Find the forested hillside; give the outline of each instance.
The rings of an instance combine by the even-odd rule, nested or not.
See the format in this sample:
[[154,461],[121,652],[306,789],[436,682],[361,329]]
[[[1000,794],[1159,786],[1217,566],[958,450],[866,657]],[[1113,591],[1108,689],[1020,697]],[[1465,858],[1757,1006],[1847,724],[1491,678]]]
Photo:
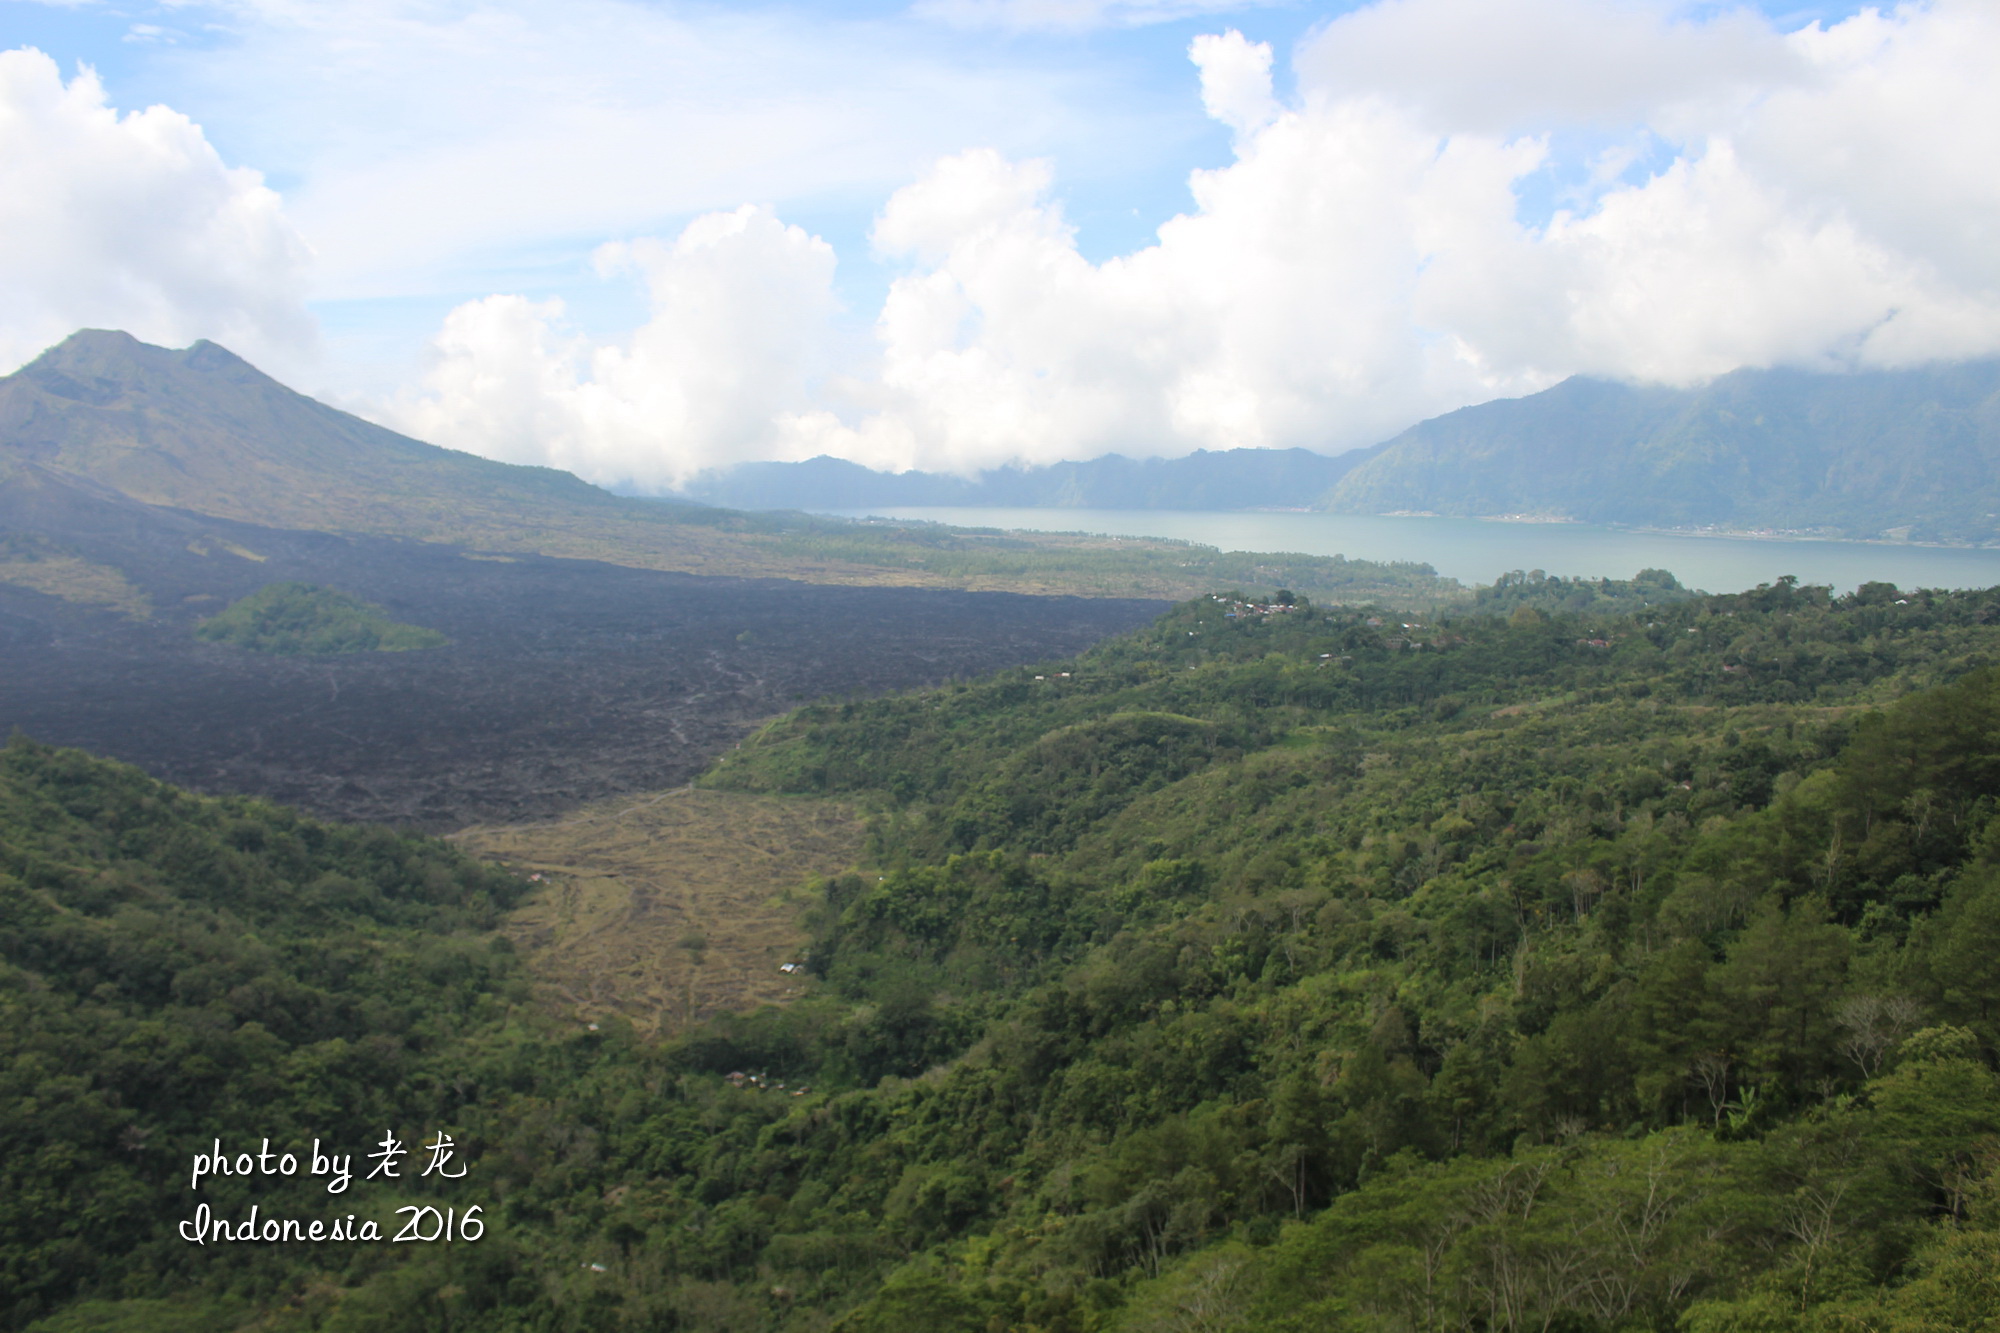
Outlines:
[[[1844,599],[1792,583],[1699,600],[1652,579],[1596,592],[1628,614],[1549,612],[1577,590],[1518,580],[1500,614],[1439,621],[1221,594],[1072,660],[870,703],[816,705],[774,724],[708,775],[716,787],[838,796],[875,810],[868,866],[828,881],[814,913],[810,997],[654,1047],[621,1030],[561,1031],[535,1021],[480,926],[519,887],[425,844],[304,825],[263,807],[191,801],[123,771],[18,744],[6,753],[5,988],[9,1089],[4,1277],[16,1325],[82,1295],[44,1328],[143,1327],[198,1309],[208,1328],[1045,1330],[1927,1330],[1992,1328],[2000,1305],[2000,1078],[2000,593],[1908,593],[1873,584]],[[186,1157],[208,1133],[368,1137],[391,1118],[453,1128],[471,1156],[454,1198],[486,1204],[487,1236],[457,1245],[237,1247],[227,1258],[176,1241]],[[214,1091],[164,1094],[143,1081],[149,1050],[198,1032]],[[54,1227],[89,1199],[110,1221]],[[358,1081],[322,1072],[368,1055]],[[20,1108],[59,1095],[76,1114]]]
[[[346,1200],[308,1179],[223,1179],[189,1190],[190,1163],[217,1140],[254,1152],[264,1138],[297,1152],[314,1139],[362,1152],[389,1127],[426,1128],[452,1116],[465,1099],[463,1034],[497,1032],[516,995],[512,959],[491,930],[526,885],[430,840],[315,823],[261,802],[194,798],[123,766],[15,740],[0,751],[0,1327],[17,1328],[84,1292],[211,1296],[225,1328],[263,1304],[298,1295],[299,1258],[276,1246],[194,1247],[175,1233],[200,1201],[235,1219],[254,1201],[268,1214],[329,1218]],[[143,1304],[111,1328],[177,1327]],[[329,1246],[316,1266],[356,1246]]]
[[1691,389],[1575,377],[1535,395],[1468,407],[1415,425],[1343,476],[1326,496],[1326,506],[1338,512],[1379,513],[1410,510],[1469,515],[1533,514],[1612,524],[1818,531],[1823,534],[1978,545],[2000,538],[1995,462],[2000,456],[2000,361],[1990,360],[1825,374],[1792,368],[1740,369]]
[[1990,1067],[2000,989],[2000,899],[1988,830],[2000,723],[1990,595],[1905,597],[1878,585],[1846,600],[1786,585],[1589,624],[1520,609],[1506,622],[1374,626],[1375,617],[1196,604],[1060,675],[796,717],[716,772],[719,783],[887,793],[880,881],[836,884],[818,961],[834,991],[903,1015],[889,1072],[921,1077],[900,1092],[901,1173],[879,1206],[931,1237],[983,1230],[913,1267],[852,1326],[890,1328],[923,1301],[1040,1326],[1090,1326],[1097,1301],[1124,1307],[1110,1326],[1240,1328],[1816,1327],[1951,1299],[1974,1311],[1997,1295],[1965,1249],[1995,1246],[1980,1210],[2000,1104]]

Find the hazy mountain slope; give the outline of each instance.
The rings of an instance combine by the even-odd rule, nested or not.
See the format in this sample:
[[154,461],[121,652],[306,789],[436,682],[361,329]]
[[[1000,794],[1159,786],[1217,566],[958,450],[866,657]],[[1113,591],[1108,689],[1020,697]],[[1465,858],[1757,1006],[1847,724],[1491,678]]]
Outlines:
[[1426,511],[1460,515],[1538,514],[1609,523],[1812,530],[1853,537],[1908,536],[1919,540],[1988,541],[2000,533],[2000,360],[1950,366],[1833,375],[1787,370],[1740,370],[1693,391],[1574,378],[1534,396],[1467,408],[1414,426],[1343,478],[1326,497],[1325,506],[1339,512]]
[[296,393],[213,342],[198,342],[183,351],[151,346],[121,332],[86,329],[0,382],[0,439],[9,458],[96,480],[137,500],[271,526],[383,530],[443,520],[447,512],[495,516],[525,505],[602,512],[620,507],[618,500],[562,471],[507,465],[418,442]]
[[706,471],[692,479],[680,494],[691,500],[741,509],[845,510],[878,507],[973,504],[973,483],[961,477],[914,471],[898,474],[879,472],[842,459],[822,456],[799,462],[754,462]]
[[271,528],[389,535],[493,549],[606,559],[646,567],[734,573],[782,573],[785,560],[767,558],[720,529],[731,516],[689,506],[663,508],[616,497],[559,470],[508,465],[418,442],[296,393],[216,344],[201,341],[182,351],[152,346],[119,331],[83,330],[0,382],[0,479],[48,492],[48,503],[76,506],[58,497],[74,484],[88,493]]
[[687,498],[738,508],[832,510],[908,506],[978,506],[1220,510],[1306,506],[1355,466],[1379,450],[1362,450],[1331,457],[1303,449],[1247,449],[1195,453],[1178,459],[1132,459],[1116,454],[1037,467],[992,469],[970,478],[930,472],[883,473],[827,456],[796,463],[752,463],[701,475],[685,489]]
[[618,497],[557,470],[507,465],[411,440],[295,393],[215,344],[198,343],[182,352],[150,346],[122,333],[84,330],[0,383],[0,487],[54,487],[45,503],[75,487],[149,506],[273,528],[413,538],[487,551],[590,559],[663,571],[843,584],[1120,597],[1184,597],[1215,586],[1283,584],[1322,599],[1425,605],[1463,596],[1463,589],[1424,567],[1313,557],[1226,554],[1180,542],[1067,535],[975,533],[928,525],[865,525],[801,514],[748,514],[681,501]]

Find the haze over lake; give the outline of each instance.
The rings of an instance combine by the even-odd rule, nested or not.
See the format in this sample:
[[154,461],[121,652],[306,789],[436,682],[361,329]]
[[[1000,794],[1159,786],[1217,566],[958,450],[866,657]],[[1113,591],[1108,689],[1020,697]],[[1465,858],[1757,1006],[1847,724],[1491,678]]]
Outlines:
[[1541,569],[1553,575],[1628,578],[1642,568],[1667,568],[1687,585],[1714,592],[1740,591],[1788,574],[1844,593],[1867,581],[1889,581],[1903,587],[1967,588],[2000,585],[2000,550],[1877,543],[1708,536],[1614,529],[1579,523],[1526,523],[1462,518],[1369,516],[1300,512],[1221,512],[1040,508],[912,507],[838,512],[850,517],[876,516],[931,521],[959,526],[1173,538],[1231,550],[1336,555],[1378,561],[1419,561],[1465,583],[1489,583],[1506,570]]

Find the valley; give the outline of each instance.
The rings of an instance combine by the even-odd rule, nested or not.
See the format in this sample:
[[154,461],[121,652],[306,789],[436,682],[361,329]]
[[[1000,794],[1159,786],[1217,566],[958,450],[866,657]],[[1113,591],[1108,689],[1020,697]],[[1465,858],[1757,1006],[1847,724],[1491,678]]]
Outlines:
[[[350,1330],[684,1328],[739,1333],[1147,1333],[1160,1327],[1292,1333],[1463,1326],[1515,1330],[1965,1329],[1994,1296],[2000,873],[1991,796],[2000,707],[1997,593],[1772,585],[1734,596],[1532,579],[1490,591],[1489,612],[1410,622],[1296,601],[1203,597],[1051,665],[1016,666],[871,700],[808,703],[728,749],[694,782],[435,841],[359,824],[323,825],[262,801],[188,796],[122,766],[17,740],[0,751],[0,1003],[6,1006],[0,1236],[17,1238],[0,1290],[18,1328]],[[406,1124],[449,1124],[477,1167],[477,1189],[415,1184],[352,1206],[478,1200],[492,1224],[476,1247],[270,1246],[197,1254],[164,1239],[187,1202],[171,1168],[213,1141],[355,1142]],[[221,1181],[217,1209],[310,1210],[309,1193]],[[87,1226],[48,1200],[97,1200]]]
[[[1156,615],[1161,603],[919,589],[848,587],[677,574],[530,555],[494,559],[436,544],[265,529],[178,514],[140,514],[148,526],[96,536],[79,524],[62,531],[67,547],[100,569],[119,568],[143,619],[108,603],[68,600],[20,583],[1,583],[0,728],[126,760],[198,791],[251,793],[327,816],[447,831],[475,822],[547,817],[584,801],[683,784],[762,719],[819,696],[859,697],[1065,654]],[[195,624],[240,596],[283,579],[327,585],[387,607],[397,619],[445,634],[448,645],[416,652],[272,656],[196,639]]]
[[311,4],[11,0],[0,59],[0,1333],[2000,1333],[2000,174],[2000,0],[1825,4],[1415,0],[459,1]]
[[[1708,596],[1653,568],[1628,581],[1512,574],[1473,590],[1407,565],[657,508],[447,458],[311,404],[201,349],[124,363],[140,383],[43,367],[0,388],[13,424],[0,507],[0,1049],[0,1328],[35,1333],[587,1333],[668,1329],[723,1333],[1377,1333],[1381,1330],[1935,1333],[1999,1302],[2000,1014],[2000,592],[1774,582]],[[362,1143],[448,1127],[477,1176],[380,1183],[344,1206],[358,1214],[478,1206],[487,1226],[475,1244],[194,1247],[175,1240],[189,1157],[221,1143]],[[322,453],[185,419],[164,446],[132,427],[153,374],[184,390],[218,376],[321,432]],[[217,1213],[313,1214],[313,1183],[219,1178],[201,1189]],[[1179,601],[1105,594],[1203,582]],[[801,578],[754,577],[753,549]]]
[[649,1038],[681,1032],[703,1021],[791,1001],[803,994],[811,979],[800,962],[810,941],[800,919],[816,893],[816,880],[851,869],[864,852],[864,824],[857,809],[839,802],[712,791],[688,786],[594,803],[554,820],[460,829],[449,840],[471,853],[527,875],[535,887],[503,927],[537,984],[540,1003],[577,1025],[619,1019]]

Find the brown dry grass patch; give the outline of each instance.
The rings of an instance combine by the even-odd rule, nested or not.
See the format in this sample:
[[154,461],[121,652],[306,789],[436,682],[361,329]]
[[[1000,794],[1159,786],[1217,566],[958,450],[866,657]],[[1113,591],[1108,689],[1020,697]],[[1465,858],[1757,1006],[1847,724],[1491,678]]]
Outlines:
[[57,554],[26,558],[0,559],[0,581],[12,584],[78,604],[112,609],[134,620],[146,620],[152,612],[148,599],[119,569],[67,555]]
[[557,821],[468,828],[452,836],[467,851],[546,877],[532,896],[511,914],[503,929],[520,949],[547,1005],[581,1023],[619,1015],[645,1033],[663,1033],[720,1013],[744,1011],[802,994],[806,981],[780,972],[780,964],[797,959],[806,940],[799,921],[808,881],[853,866],[863,849],[863,821],[851,807],[828,801],[682,788],[593,804]]

